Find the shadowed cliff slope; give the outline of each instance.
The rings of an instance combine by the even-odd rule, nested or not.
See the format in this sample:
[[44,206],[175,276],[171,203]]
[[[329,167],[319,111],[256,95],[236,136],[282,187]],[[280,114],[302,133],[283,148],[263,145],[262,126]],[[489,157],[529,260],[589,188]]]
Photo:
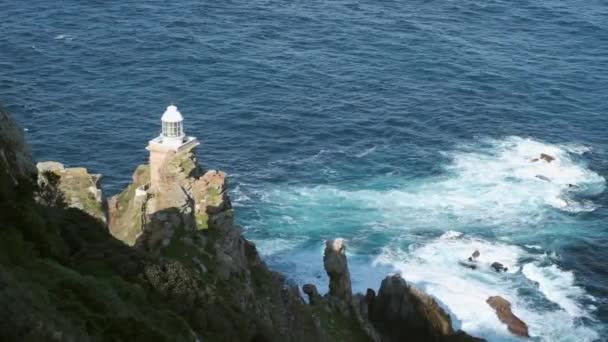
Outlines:
[[[289,284],[280,274],[270,271],[260,258],[254,244],[246,240],[233,222],[225,175],[216,171],[203,171],[190,151],[172,158],[163,168],[164,182],[158,191],[146,194],[140,191],[147,182],[146,166],[138,167],[133,178],[134,182],[109,204],[109,229],[100,213],[104,206],[97,201],[86,204],[90,195],[100,195],[92,186],[98,180],[83,170],[48,173],[43,166],[39,177],[20,130],[4,110],[0,108],[0,340],[7,341],[395,341],[423,340],[452,341],[454,336],[448,316],[434,302],[418,292],[410,300],[409,287],[399,282],[391,291],[379,291],[379,297],[352,295],[343,247],[327,261],[340,260],[336,267],[327,266],[329,277],[340,280],[325,298],[317,294],[310,306],[301,299],[298,288]],[[407,318],[382,309],[386,292],[400,299]],[[458,333],[459,341],[475,341],[469,335]],[[395,333],[395,325],[405,328]],[[421,325],[422,330],[408,330]],[[386,325],[378,324],[389,317]]]

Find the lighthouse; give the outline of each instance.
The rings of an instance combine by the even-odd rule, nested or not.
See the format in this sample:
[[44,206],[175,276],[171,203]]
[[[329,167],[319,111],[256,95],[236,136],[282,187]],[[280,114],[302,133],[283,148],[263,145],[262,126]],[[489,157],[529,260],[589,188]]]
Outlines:
[[161,117],[161,132],[159,136],[149,141],[147,149],[150,153],[149,159],[150,163],[150,187],[153,192],[157,187],[160,181],[160,170],[164,162],[169,158],[180,152],[192,149],[199,145],[199,141],[194,137],[186,136],[183,126],[183,116],[175,105],[169,105]]

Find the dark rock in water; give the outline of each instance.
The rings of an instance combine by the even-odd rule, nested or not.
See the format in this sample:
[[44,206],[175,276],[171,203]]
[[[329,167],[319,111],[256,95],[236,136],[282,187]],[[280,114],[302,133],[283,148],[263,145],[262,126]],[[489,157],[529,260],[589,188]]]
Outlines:
[[455,332],[452,327],[450,317],[437,303],[432,297],[411,286],[402,278],[398,275],[387,276],[383,281],[378,294],[373,301],[370,314],[372,323],[382,336],[382,341],[392,342],[403,341],[483,341],[483,340],[472,337],[461,331]]
[[487,303],[495,310],[497,315],[501,322],[507,325],[510,332],[518,336],[525,337],[529,337],[528,328],[525,322],[524,322],[512,313],[511,308],[510,302],[503,298],[499,296],[492,296],[487,299]]
[[330,279],[329,288],[329,295],[346,302],[350,302],[352,295],[352,291],[350,275],[348,268],[347,261],[345,253],[346,245],[343,239],[336,239],[326,241],[326,246],[324,254],[324,267]]
[[[477,261],[476,259],[480,256],[480,252],[477,250],[476,249],[470,257],[468,257],[468,261],[472,263]],[[475,268],[474,266],[473,269]]]
[[543,153],[540,154],[540,159],[544,160],[549,163],[550,163],[555,160],[555,156],[554,158],[553,156]]
[[497,272],[505,272],[509,269],[502,264],[498,262],[495,262],[491,264],[491,267]]
[[551,181],[548,177],[541,175],[536,175],[535,177],[539,179],[547,182],[551,182]]
[[475,270],[477,267],[477,266],[473,261],[471,257],[470,258],[469,256],[468,261],[459,261],[459,264],[462,266]]

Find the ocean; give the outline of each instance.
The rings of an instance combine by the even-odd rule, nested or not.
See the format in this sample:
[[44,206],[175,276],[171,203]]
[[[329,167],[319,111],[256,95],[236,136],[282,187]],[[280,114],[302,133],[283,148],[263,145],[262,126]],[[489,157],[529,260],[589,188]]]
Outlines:
[[[116,194],[128,184],[136,165],[147,162],[146,142],[159,133],[161,113],[173,102],[184,115],[186,132],[202,140],[197,154],[205,168],[226,170],[230,178],[230,190],[238,222],[272,269],[284,272],[294,284],[314,283],[325,293],[328,283],[321,263],[325,239],[346,238],[354,290],[377,289],[385,275],[395,272],[432,295],[448,310],[456,327],[491,341],[516,341],[484,300],[498,294],[512,302],[514,313],[528,323],[533,341],[605,341],[608,331],[608,197],[606,190],[608,163],[608,4],[605,0],[521,1],[493,0],[419,0],[199,1],[20,1],[0,0],[0,100],[23,126],[37,160],[56,160],[103,174],[106,195]],[[480,251],[480,267],[473,271],[458,264],[476,250]],[[509,269],[497,274],[489,265],[497,261]],[[552,162],[532,161],[543,153],[557,158]]]

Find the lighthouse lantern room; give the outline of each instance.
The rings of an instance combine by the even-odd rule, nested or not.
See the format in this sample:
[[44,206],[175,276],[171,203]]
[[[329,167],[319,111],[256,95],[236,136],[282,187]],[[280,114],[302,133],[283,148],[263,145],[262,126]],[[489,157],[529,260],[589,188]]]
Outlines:
[[175,105],[169,105],[161,117],[161,132],[159,136],[149,141],[147,149],[150,153],[150,184],[153,189],[160,180],[160,169],[162,165],[167,157],[176,153],[194,148],[199,145],[198,139],[190,136],[186,136],[183,126],[183,117]]

